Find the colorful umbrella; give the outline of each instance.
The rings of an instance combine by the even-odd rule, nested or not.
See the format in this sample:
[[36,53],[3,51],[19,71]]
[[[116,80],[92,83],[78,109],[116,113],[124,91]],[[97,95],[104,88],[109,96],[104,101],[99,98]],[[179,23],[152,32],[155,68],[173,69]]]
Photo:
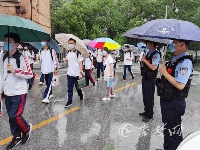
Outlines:
[[116,50],[121,48],[121,47],[118,43],[113,40],[109,38],[98,38],[96,39],[92,41],[90,41],[92,42],[88,45],[94,48],[98,48],[103,49],[101,48],[106,47],[110,50]]
[[55,34],[55,38],[67,51],[68,49],[68,40],[71,38],[75,40],[76,40],[76,45],[77,51],[78,49],[81,53],[83,57],[88,57],[89,55],[87,48],[83,41],[77,37],[72,34],[60,33],[59,34]]

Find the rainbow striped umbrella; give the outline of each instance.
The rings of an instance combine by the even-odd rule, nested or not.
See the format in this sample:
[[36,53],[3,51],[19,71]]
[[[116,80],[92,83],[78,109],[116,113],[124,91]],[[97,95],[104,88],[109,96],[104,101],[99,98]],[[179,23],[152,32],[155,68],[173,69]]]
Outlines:
[[102,38],[104,37],[95,39],[89,43],[89,47],[90,46],[94,48],[96,48],[103,49],[101,48],[106,47],[110,50],[117,50],[121,48],[121,45],[120,45],[116,42],[113,40],[109,38]]

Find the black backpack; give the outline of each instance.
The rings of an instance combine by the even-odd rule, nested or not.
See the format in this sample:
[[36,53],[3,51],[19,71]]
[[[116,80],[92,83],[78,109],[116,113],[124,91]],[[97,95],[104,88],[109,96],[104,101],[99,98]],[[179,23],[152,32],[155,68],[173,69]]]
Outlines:
[[[16,51],[12,57],[13,58],[17,59],[16,60],[17,67],[20,68],[20,57],[22,54],[18,51]],[[27,79],[28,89],[29,91],[32,87],[34,82],[34,75],[31,79]],[[4,61],[8,56],[9,54],[7,51],[6,53],[3,57],[3,63]]]

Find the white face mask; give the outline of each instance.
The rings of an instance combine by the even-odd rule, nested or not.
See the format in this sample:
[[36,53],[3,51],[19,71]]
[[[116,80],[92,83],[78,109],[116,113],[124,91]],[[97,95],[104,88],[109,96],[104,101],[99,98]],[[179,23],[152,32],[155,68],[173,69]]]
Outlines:
[[73,44],[68,44],[68,49],[71,50],[73,49],[75,45]]
[[103,51],[102,54],[104,56],[106,56],[107,52],[105,51]]

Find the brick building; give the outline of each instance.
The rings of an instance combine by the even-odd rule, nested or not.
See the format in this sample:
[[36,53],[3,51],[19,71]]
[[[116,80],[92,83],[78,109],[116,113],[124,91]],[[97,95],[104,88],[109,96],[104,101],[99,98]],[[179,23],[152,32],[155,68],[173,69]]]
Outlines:
[[29,19],[35,22],[41,26],[50,34],[51,34],[51,30],[50,15],[50,0],[0,0],[0,14],[4,14],[11,15],[19,16],[23,18]]

